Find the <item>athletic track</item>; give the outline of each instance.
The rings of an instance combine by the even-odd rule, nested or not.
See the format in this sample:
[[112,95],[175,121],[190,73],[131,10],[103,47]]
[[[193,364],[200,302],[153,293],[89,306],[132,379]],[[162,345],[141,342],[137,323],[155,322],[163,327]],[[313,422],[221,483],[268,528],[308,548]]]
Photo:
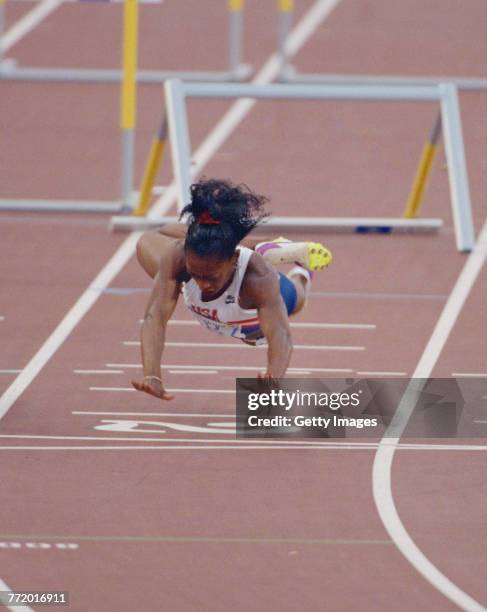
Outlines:
[[[130,390],[130,379],[139,375],[138,327],[150,285],[130,254],[135,238],[108,232],[108,216],[1,212],[0,373],[0,589],[70,591],[71,610],[234,610],[484,610],[487,605],[486,500],[487,444],[449,440],[438,449],[424,441],[395,448],[324,441],[312,445],[236,441],[224,424],[232,421],[234,377],[257,372],[264,365],[264,351],[219,340],[192,325],[180,304],[171,325],[164,359],[167,387],[177,390],[174,402],[164,404]],[[336,258],[331,268],[317,276],[307,310],[295,321],[336,325],[294,329],[295,344],[318,348],[295,348],[292,366],[322,376],[401,376],[487,373],[485,232],[473,257],[455,249],[444,155],[441,146],[426,193],[422,215],[446,220],[439,235],[329,235],[324,238]],[[204,175],[231,178],[269,195],[274,214],[401,216],[419,157],[437,111],[432,103],[258,102],[239,121],[210,159],[198,158]],[[481,76],[487,51],[487,5],[479,0],[411,0],[297,0],[295,25],[312,10],[318,11],[293,60],[301,72]],[[1,81],[0,198],[116,199],[119,192],[118,85],[24,83]],[[224,69],[227,16],[219,0],[166,1],[141,7],[139,66],[150,69]],[[117,4],[70,3],[59,8],[6,52],[22,65],[120,67],[122,7]],[[460,99],[476,234],[480,235],[487,215],[487,93],[462,91]],[[245,57],[258,75],[276,48],[275,2],[248,1],[245,16]],[[136,180],[140,180],[152,136],[159,125],[163,99],[161,87],[141,86],[138,92]],[[189,106],[193,151],[197,151],[232,104],[227,102],[192,101]],[[29,2],[8,4],[7,30],[34,6]],[[166,158],[161,184],[169,184],[173,173]],[[155,205],[169,211],[175,204],[166,197]]]

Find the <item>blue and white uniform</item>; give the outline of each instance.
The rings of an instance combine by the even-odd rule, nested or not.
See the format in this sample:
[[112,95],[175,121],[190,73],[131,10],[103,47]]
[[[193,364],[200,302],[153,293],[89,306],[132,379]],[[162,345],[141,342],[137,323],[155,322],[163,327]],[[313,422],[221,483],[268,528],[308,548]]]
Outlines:
[[[234,275],[232,281],[225,291],[216,299],[204,302],[201,298],[201,290],[193,278],[183,284],[183,296],[185,304],[193,316],[202,326],[215,333],[245,340],[250,333],[254,336],[260,329],[257,309],[243,309],[239,303],[240,289],[253,251],[246,247],[238,247],[239,256],[237,261]],[[279,274],[280,280],[281,292],[289,314],[293,311],[296,301],[296,290],[292,282],[285,275]],[[266,342],[264,335],[256,340],[256,344],[262,344]]]

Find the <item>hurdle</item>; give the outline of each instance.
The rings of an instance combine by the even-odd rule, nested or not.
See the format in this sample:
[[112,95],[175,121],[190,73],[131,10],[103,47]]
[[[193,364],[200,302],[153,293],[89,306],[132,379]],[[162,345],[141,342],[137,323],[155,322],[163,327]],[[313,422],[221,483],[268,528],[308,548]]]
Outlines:
[[319,84],[336,85],[352,85],[361,86],[370,85],[393,86],[397,85],[413,87],[432,86],[438,86],[446,82],[454,84],[459,90],[474,90],[478,91],[487,90],[487,78],[455,76],[413,76],[324,74],[314,73],[310,74],[300,73],[294,65],[289,62],[289,56],[286,41],[292,25],[294,6],[294,0],[278,0],[278,29],[277,52],[280,68],[280,72],[276,80],[285,83]]
[[[211,71],[180,71],[158,70],[138,70],[136,77],[138,83],[151,84],[160,84],[171,78],[180,78],[186,81],[209,82],[244,81],[253,73],[253,67],[242,62],[243,32],[243,16],[245,0],[227,0],[228,16],[228,66],[227,70]],[[123,81],[123,70],[101,69],[63,68],[48,67],[44,68],[30,67],[17,67],[15,60],[10,59],[0,63],[0,80],[40,81],[63,82],[99,82],[103,83],[118,82]],[[0,0],[0,49],[2,38],[2,19],[4,10],[5,0]],[[139,0],[139,3],[156,4],[155,0]]]
[[93,201],[59,201],[16,199],[0,199],[0,211],[31,211],[54,212],[92,212],[107,213],[124,212],[133,209],[133,182],[136,106],[136,86],[138,27],[138,0],[124,0],[123,75],[121,85],[120,109],[121,149],[121,199],[117,202]]
[[[469,188],[459,108],[457,88],[454,84],[444,83],[437,86],[426,86],[422,87],[369,85],[365,86],[339,85],[279,84],[260,85],[246,84],[211,84],[185,83],[178,80],[169,80],[165,85],[166,107],[168,119],[172,159],[178,195],[178,210],[182,209],[189,199],[190,187],[192,181],[191,154],[186,107],[186,99],[190,97],[203,98],[237,98],[303,100],[337,100],[438,102],[440,105],[446,152],[451,201],[457,250],[462,251],[471,251],[474,245],[474,235]],[[262,231],[284,227],[310,231],[337,229],[341,231],[390,233],[398,231],[437,231],[442,225],[442,219],[367,218],[285,217],[271,218],[260,226]],[[127,217],[113,217],[110,224],[113,230],[143,229],[160,226],[167,222],[166,218],[150,219]]]

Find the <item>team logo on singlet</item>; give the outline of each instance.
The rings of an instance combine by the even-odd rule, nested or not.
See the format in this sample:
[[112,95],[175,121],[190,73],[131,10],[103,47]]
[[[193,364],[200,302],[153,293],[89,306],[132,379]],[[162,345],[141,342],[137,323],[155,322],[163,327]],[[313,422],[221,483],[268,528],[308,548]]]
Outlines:
[[235,297],[232,295],[227,295],[225,299],[225,304],[230,304],[235,303]]
[[221,322],[218,317],[218,313],[217,309],[204,308],[190,304],[190,310],[196,314],[207,319],[218,322]]

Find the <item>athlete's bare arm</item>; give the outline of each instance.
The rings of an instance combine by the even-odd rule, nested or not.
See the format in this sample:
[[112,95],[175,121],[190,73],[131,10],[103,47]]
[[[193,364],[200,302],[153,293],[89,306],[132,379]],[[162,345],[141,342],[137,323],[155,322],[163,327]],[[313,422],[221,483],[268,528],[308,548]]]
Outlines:
[[141,348],[144,379],[140,381],[131,381],[134,388],[165,400],[174,399],[164,388],[161,373],[161,357],[164,350],[166,326],[175,309],[180,291],[180,277],[183,270],[181,243],[168,243],[167,251],[161,258],[160,268],[154,279],[153,289],[147,305],[141,329]]
[[241,301],[250,302],[244,306],[257,308],[260,327],[268,342],[267,367],[264,377],[269,378],[279,378],[285,375],[292,354],[292,338],[285,306],[280,293],[279,280],[274,269],[257,255],[252,255],[246,276],[242,285]]

